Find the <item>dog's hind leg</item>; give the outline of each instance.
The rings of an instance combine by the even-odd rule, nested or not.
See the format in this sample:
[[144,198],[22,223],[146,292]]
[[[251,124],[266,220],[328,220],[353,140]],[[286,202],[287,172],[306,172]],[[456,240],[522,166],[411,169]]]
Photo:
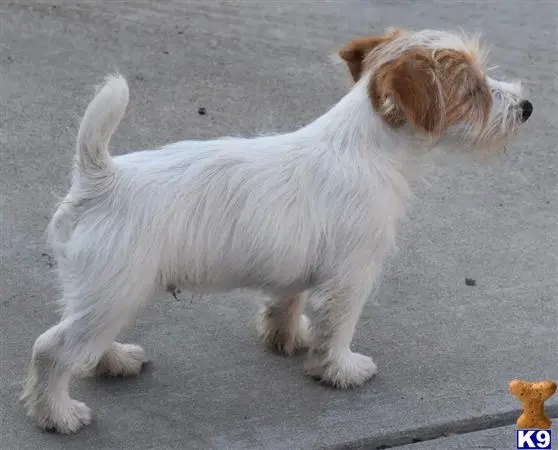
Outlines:
[[310,340],[310,323],[308,317],[303,313],[307,297],[306,293],[300,293],[288,296],[278,296],[274,297],[263,307],[258,316],[257,327],[259,337],[266,346],[274,351],[290,356],[294,355],[299,351],[307,348]]
[[101,376],[125,377],[138,375],[144,365],[148,360],[144,350],[141,346],[133,344],[124,344],[114,341],[110,345],[101,358],[95,369],[95,374]]
[[[76,290],[66,289],[65,302],[65,310],[61,321],[41,335],[34,344],[28,378],[22,397],[25,402],[29,416],[33,417],[41,428],[55,430],[62,433],[72,433],[91,422],[91,412],[85,404],[71,398],[69,392],[69,383],[73,374],[89,372],[95,368],[100,361],[109,365],[109,370],[115,371],[117,363],[129,373],[134,365],[130,360],[144,359],[143,352],[134,347],[114,343],[115,338],[153,294],[153,284],[144,282],[127,283],[126,274],[120,273],[117,278],[108,283],[95,283],[92,279],[84,280]],[[95,289],[96,284],[104,285]]]
[[62,321],[39,336],[34,343],[28,376],[21,399],[25,404],[29,416],[36,420],[39,426],[43,429],[51,431],[55,430],[65,434],[75,432],[83,425],[88,425],[91,421],[91,411],[85,404],[69,397],[69,385],[73,370],[71,357],[65,349],[67,345],[69,331],[74,327],[71,321]]

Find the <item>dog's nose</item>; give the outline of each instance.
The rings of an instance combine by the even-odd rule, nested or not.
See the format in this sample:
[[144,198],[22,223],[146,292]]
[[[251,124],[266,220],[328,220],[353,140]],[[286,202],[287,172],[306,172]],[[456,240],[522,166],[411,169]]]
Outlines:
[[522,111],[522,120],[523,122],[527,121],[532,114],[533,110],[533,106],[531,102],[527,100],[524,100],[520,102],[520,106]]

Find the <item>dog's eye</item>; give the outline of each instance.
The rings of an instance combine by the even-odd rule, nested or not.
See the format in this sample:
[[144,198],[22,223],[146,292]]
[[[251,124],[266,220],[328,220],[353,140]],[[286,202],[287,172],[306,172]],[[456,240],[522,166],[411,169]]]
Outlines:
[[483,94],[484,90],[481,86],[475,86],[467,91],[467,94],[466,94],[468,98],[472,98],[477,97]]
[[470,89],[467,92],[467,96],[469,97],[473,97],[477,96],[480,92],[480,91],[477,87]]

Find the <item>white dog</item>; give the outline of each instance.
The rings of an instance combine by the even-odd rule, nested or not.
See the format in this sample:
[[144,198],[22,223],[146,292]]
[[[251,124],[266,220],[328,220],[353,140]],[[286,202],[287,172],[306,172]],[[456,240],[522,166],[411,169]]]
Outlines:
[[[226,138],[208,141],[182,141],[160,149],[111,157],[107,146],[127,107],[129,93],[126,81],[119,75],[110,76],[89,105],[80,126],[71,189],[56,211],[48,229],[63,288],[61,321],[40,336],[34,344],[29,375],[22,397],[30,414],[42,428],[70,433],[91,422],[90,408],[68,395],[71,375],[86,371],[115,375],[136,375],[146,360],[142,347],[115,342],[115,338],[153,296],[174,286],[191,291],[221,291],[236,288],[255,288],[272,297],[259,316],[258,333],[267,346],[288,355],[309,347],[305,370],[312,376],[341,389],[362,384],[377,372],[371,358],[351,351],[350,346],[359,315],[378,278],[382,263],[394,244],[396,225],[410,196],[408,180],[417,158],[436,147],[469,153],[496,154],[532,113],[532,103],[522,99],[520,84],[495,81],[483,74],[483,55],[474,39],[443,31],[426,30],[418,32],[391,30],[384,35],[351,41],[339,53],[356,81],[349,93],[320,118],[292,133],[248,139]],[[312,327],[303,312],[307,295],[317,315]]]

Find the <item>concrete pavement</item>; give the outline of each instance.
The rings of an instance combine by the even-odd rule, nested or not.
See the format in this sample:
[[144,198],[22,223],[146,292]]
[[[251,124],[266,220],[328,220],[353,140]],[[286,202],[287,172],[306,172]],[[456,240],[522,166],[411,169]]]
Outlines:
[[[554,1],[405,2],[401,1],[269,1],[173,0],[124,2],[24,0],[0,3],[0,190],[1,194],[0,283],[0,448],[10,450],[123,449],[249,449],[380,448],[409,444],[409,449],[513,448],[513,427],[496,428],[513,424],[520,404],[507,393],[507,382],[516,376],[529,379],[558,378],[557,225],[557,44],[558,4]],[[337,101],[346,92],[346,76],[342,68],[332,66],[327,56],[353,36],[380,32],[389,26],[480,29],[493,48],[491,63],[500,67],[494,72],[525,81],[535,112],[507,153],[487,166],[445,160],[417,190],[417,202],[401,228],[399,252],[390,260],[379,294],[365,306],[353,347],[373,357],[380,368],[378,377],[361,389],[345,392],[324,388],[303,375],[301,358],[291,360],[268,354],[256,341],[252,320],[258,298],[244,291],[176,302],[171,296],[154,302],[122,339],[144,345],[152,362],[139,378],[125,381],[79,380],[72,394],[95,409],[95,422],[77,435],[64,437],[40,432],[16,402],[34,338],[55,322],[56,279],[43,233],[57,195],[65,194],[78,121],[92,93],[92,87],[108,72],[118,68],[130,81],[132,103],[112,145],[116,154],[126,149],[151,147],[181,139],[291,130],[308,122]],[[547,404],[553,416],[558,417],[557,394]],[[486,430],[472,434],[436,440],[442,435]],[[467,286],[464,278],[475,278],[476,286]]]

